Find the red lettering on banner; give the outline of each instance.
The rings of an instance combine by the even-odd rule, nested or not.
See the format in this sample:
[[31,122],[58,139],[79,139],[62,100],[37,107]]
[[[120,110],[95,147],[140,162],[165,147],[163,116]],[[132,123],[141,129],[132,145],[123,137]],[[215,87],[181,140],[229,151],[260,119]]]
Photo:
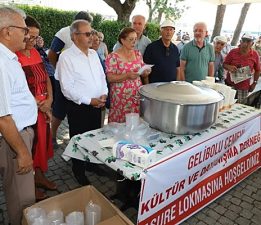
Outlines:
[[202,151],[197,153],[196,154],[191,156],[189,159],[188,165],[188,169],[190,169],[200,164],[206,160],[207,160],[212,157],[221,152],[223,147],[223,140],[222,140],[218,143],[216,143],[210,146],[205,146],[205,148],[203,152]]
[[[170,225],[177,224],[186,218],[191,215],[214,199],[222,194],[249,175],[257,169],[261,167],[261,148],[259,147],[258,149],[247,155],[241,158],[226,168],[206,178],[200,182],[187,192],[181,196],[177,199],[173,200],[170,204],[161,209],[157,210],[157,212],[142,221],[138,221],[138,225]],[[169,211],[174,207],[175,211],[173,211],[172,220],[169,220]],[[166,215],[167,219],[163,220],[161,215]],[[167,214],[164,213],[168,211]]]
[[259,131],[258,134],[257,134],[252,137],[251,137],[247,140],[242,143],[240,143],[240,152],[241,152],[250,147],[253,145],[258,144],[256,143],[260,142],[261,138],[261,134]]
[[180,181],[175,182],[173,186],[167,189],[166,189],[165,193],[155,193],[152,198],[145,202],[142,202],[141,207],[141,215],[147,212],[151,209],[152,209],[161,204],[166,200],[174,195],[178,192],[184,189],[185,183],[185,179],[183,179],[183,180],[179,182]]
[[155,218],[153,218],[153,220],[148,223],[145,224],[148,225],[161,225],[169,223],[175,219],[176,209],[176,205],[173,205],[165,211],[163,212]]
[[224,148],[226,149],[233,145],[245,132],[245,130],[243,129],[227,137],[225,140]]
[[199,171],[197,171],[197,172],[193,174],[190,176],[189,175],[189,179],[188,184],[190,184],[195,181],[197,180],[199,173]]

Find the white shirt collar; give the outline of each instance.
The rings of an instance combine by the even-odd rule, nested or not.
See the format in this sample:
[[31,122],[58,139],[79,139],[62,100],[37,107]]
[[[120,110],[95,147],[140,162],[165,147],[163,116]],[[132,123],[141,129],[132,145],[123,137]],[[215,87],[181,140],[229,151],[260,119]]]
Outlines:
[[2,52],[5,56],[6,54],[6,58],[7,57],[11,60],[16,59],[14,60],[18,60],[18,59],[17,55],[5,46],[4,44],[0,43],[0,52]]

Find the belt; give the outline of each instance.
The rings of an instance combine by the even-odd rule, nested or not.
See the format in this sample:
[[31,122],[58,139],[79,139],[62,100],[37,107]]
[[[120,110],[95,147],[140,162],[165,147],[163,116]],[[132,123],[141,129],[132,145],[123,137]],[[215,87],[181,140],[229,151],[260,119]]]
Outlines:
[[32,126],[27,126],[25,127],[21,130],[26,130],[30,128],[32,128]]

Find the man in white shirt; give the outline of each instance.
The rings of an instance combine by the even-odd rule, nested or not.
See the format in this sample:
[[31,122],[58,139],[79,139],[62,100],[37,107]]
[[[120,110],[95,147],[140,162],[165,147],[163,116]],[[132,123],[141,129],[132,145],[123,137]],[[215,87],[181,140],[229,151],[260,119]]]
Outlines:
[[35,192],[32,168],[33,163],[31,155],[31,149],[33,141],[34,132],[30,126],[35,124],[37,115],[37,107],[34,98],[29,90],[25,76],[15,52],[25,48],[25,38],[29,38],[28,34],[29,30],[24,21],[25,15],[23,12],[13,8],[2,6],[0,9],[0,95],[0,174],[3,178],[3,188],[6,198],[9,221],[11,225],[21,225],[22,210],[35,202]]
[[[56,75],[59,80],[62,92],[68,101],[66,104],[66,109],[68,120],[70,138],[77,134],[81,134],[90,130],[101,128],[101,109],[105,104],[108,91],[104,72],[100,60],[96,51],[90,48],[92,44],[92,31],[90,23],[85,20],[77,20],[72,23],[70,30],[71,36],[73,43],[71,47],[61,53],[56,69]],[[72,158],[73,165],[72,166],[72,170],[79,184],[84,185],[89,184],[89,181],[85,175],[86,162]]]
[[[55,148],[57,144],[56,139],[57,130],[61,123],[64,119],[66,115],[65,104],[66,106],[66,100],[62,94],[61,91],[60,87],[59,82],[55,76],[55,88],[54,97],[53,110],[52,127],[51,125],[52,130],[52,134],[54,146]],[[57,64],[59,54],[64,50],[68,49],[72,44],[73,43],[71,39],[70,32],[70,25],[59,30],[55,35],[52,41],[50,48],[48,52],[48,58],[53,66],[56,67],[56,62]],[[84,19],[85,20],[91,23],[93,19],[91,15],[88,12],[84,11],[79,11],[75,16],[74,20]]]

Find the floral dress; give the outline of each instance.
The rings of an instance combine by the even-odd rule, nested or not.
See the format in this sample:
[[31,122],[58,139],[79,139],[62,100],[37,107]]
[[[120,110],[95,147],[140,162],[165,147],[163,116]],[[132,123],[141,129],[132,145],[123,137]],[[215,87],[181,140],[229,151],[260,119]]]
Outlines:
[[[110,83],[110,106],[108,118],[108,122],[117,122],[121,123],[125,122],[125,114],[133,112],[139,113],[140,101],[139,103],[138,90],[142,83],[140,77],[139,77],[134,80],[127,80],[120,82]],[[133,50],[135,51],[135,60],[127,62],[123,61],[118,54],[114,52],[108,55],[105,62],[106,66],[106,73],[111,73],[120,76],[123,74],[130,72],[137,72],[144,64],[141,53],[137,50]]]

